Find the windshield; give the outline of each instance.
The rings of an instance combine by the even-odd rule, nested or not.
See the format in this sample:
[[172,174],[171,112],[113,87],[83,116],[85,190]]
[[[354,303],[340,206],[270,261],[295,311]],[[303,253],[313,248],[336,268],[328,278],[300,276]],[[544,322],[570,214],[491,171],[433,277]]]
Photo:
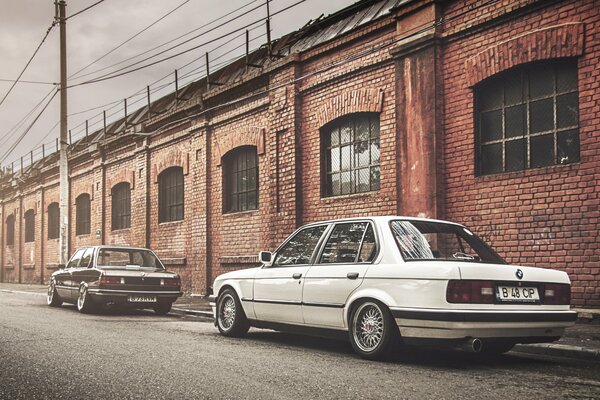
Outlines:
[[100,249],[98,254],[97,265],[100,268],[118,268],[131,267],[155,269],[164,269],[164,267],[158,258],[149,250],[131,249]]
[[395,240],[405,261],[435,260],[444,261],[461,261],[487,263],[502,264],[506,263],[499,255],[477,236],[464,227],[452,224],[426,221],[415,221],[397,220],[390,223]]

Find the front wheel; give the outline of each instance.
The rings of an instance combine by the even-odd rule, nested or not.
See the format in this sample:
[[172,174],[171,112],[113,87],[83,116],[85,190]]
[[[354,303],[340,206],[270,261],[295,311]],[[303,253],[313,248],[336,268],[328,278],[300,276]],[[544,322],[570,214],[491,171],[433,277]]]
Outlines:
[[365,359],[375,360],[379,360],[392,356],[394,348],[399,342],[399,333],[398,328],[388,309],[382,303],[372,300],[366,300],[355,307],[350,318],[350,325],[349,334],[351,343],[355,352]]
[[47,304],[51,307],[59,307],[63,304],[62,300],[58,294],[56,290],[55,283],[54,281],[51,281],[50,286],[49,284],[47,299]]
[[90,297],[88,293],[88,289],[86,285],[81,285],[79,289],[79,293],[77,303],[77,310],[81,313],[90,313],[92,310],[92,305]]
[[222,335],[232,337],[240,337],[246,334],[250,327],[249,321],[248,321],[240,302],[235,292],[231,289],[226,289],[219,297],[217,303],[217,327]]
[[172,303],[171,302],[167,302],[165,303],[160,303],[156,304],[153,308],[156,314],[159,315],[166,315],[170,312],[172,307]]

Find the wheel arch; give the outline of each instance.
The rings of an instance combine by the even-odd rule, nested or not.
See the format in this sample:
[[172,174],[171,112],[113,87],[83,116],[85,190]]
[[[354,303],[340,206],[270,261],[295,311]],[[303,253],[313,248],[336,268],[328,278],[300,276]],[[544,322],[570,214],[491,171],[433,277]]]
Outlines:
[[368,289],[364,290],[360,290],[352,294],[349,298],[346,304],[344,311],[344,319],[345,327],[349,329],[350,323],[350,318],[355,307],[362,302],[366,300],[373,300],[377,301],[381,303],[389,309],[394,303],[392,297],[384,291],[375,289]]

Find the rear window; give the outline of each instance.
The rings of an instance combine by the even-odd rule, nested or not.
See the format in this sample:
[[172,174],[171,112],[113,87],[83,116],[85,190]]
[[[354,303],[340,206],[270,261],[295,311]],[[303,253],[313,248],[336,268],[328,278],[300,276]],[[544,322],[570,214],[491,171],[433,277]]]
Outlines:
[[135,249],[100,249],[97,260],[97,266],[100,268],[113,268],[134,267],[156,269],[164,269],[164,267],[158,258],[151,251]]

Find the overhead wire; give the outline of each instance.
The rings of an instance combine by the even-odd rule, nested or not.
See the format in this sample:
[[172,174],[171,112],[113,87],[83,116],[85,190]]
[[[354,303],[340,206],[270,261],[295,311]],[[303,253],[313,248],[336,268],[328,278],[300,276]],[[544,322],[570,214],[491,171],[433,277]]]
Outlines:
[[65,18],[67,20],[81,14],[94,7],[103,2],[105,0],[100,0],[95,3]]

